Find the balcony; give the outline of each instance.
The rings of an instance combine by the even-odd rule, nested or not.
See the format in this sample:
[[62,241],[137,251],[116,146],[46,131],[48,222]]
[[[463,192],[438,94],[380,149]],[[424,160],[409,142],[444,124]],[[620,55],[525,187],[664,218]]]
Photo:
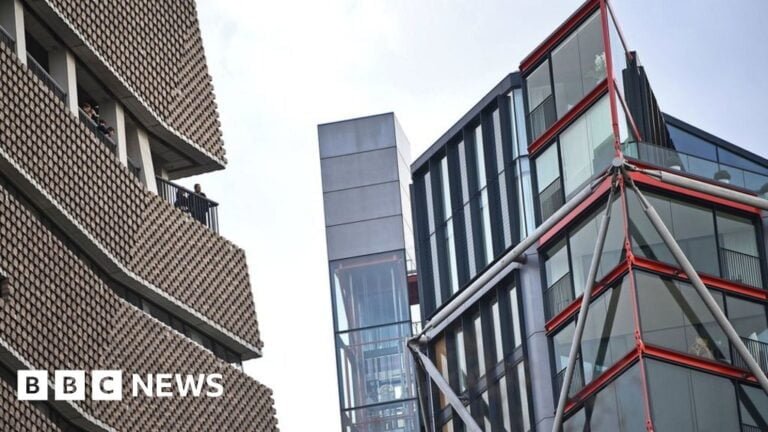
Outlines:
[[218,218],[218,203],[169,181],[159,177],[156,177],[158,192],[159,196],[181,211],[188,214],[193,218],[213,231],[219,233]]
[[573,292],[571,284],[570,273],[567,273],[563,276],[544,291],[547,321],[565,309],[574,299]]
[[768,429],[764,429],[759,427],[746,424],[742,424],[741,427],[741,432],[768,432]]
[[[584,379],[583,368],[580,355],[578,355],[576,361],[574,370],[568,395],[571,397],[574,395],[585,386]],[[554,377],[553,384],[555,387],[555,395],[559,395],[562,389],[566,368],[562,368]]]
[[768,192],[768,176],[714,161],[645,142],[627,142],[622,145],[622,149],[626,157],[636,159],[660,167],[683,172],[706,179],[720,181],[758,193]]
[[51,90],[56,97],[60,99],[63,103],[67,104],[67,92],[63,89],[60,86],[38,62],[31,55],[27,54],[27,66],[33,73],[36,76]]
[[729,280],[755,287],[762,287],[761,266],[759,257],[721,247],[719,257],[721,269],[722,277]]
[[95,121],[91,118],[81,109],[79,111],[79,118],[82,123],[95,135],[101,143],[105,145],[113,154],[117,154],[117,146],[113,140],[103,132],[99,128]]
[[[752,356],[764,372],[768,373],[768,343],[745,337],[740,337]],[[740,368],[748,370],[747,364],[735,350],[732,349],[733,365]]]

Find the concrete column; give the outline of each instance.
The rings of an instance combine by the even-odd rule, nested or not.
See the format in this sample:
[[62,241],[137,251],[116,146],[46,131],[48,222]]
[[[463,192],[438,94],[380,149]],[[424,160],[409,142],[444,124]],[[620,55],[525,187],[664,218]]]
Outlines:
[[126,133],[126,140],[127,156],[142,169],[138,176],[150,191],[157,193],[157,187],[155,178],[155,174],[150,147],[148,135],[143,129],[139,127],[132,126],[127,128]]
[[23,64],[27,64],[25,35],[24,14],[21,0],[0,0],[0,26],[16,40],[16,53],[19,59]]
[[78,114],[78,100],[77,89],[76,66],[75,56],[66,47],[49,52],[49,63],[50,73],[52,77],[67,93],[67,103],[70,110],[76,117]]
[[99,116],[106,121],[107,125],[113,127],[115,130],[115,143],[117,147],[117,155],[121,163],[127,166],[126,132],[124,109],[121,104],[113,101],[109,101],[99,104]]
[[520,283],[522,291],[526,335],[528,354],[528,358],[534,360],[528,362],[532,393],[529,397],[534,409],[534,416],[531,423],[535,425],[535,430],[547,431],[552,429],[556,401],[553,395],[552,371],[550,351],[545,329],[544,299],[540,274],[540,263],[538,254],[535,245],[526,251],[527,261],[520,271]]

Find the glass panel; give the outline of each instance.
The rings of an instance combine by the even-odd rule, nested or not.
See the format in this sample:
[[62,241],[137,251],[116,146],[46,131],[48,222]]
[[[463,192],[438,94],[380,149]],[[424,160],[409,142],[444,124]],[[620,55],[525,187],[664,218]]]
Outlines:
[[[435,365],[440,372],[443,378],[449,383],[449,369],[448,362],[446,341],[444,336],[440,336],[436,341],[434,345],[434,353],[436,361]],[[439,400],[439,408],[442,409],[446,407],[448,403],[443,393],[438,390]]]
[[535,221],[531,178],[530,169],[530,163],[528,157],[521,157],[517,167],[516,177],[518,194],[517,196],[519,209],[523,209],[519,212],[520,222],[520,238],[522,239],[535,229]]
[[759,303],[745,300],[728,295],[726,297],[727,313],[729,320],[740,336],[756,341],[768,343],[768,319],[764,305]]
[[541,254],[544,261],[546,283],[547,287],[544,294],[547,319],[551,318],[558,313],[566,308],[574,300],[573,290],[569,271],[568,252],[566,245],[566,241],[562,240],[546,251]]
[[504,241],[504,249],[508,248],[512,243],[511,223],[510,220],[512,217],[509,206],[509,200],[507,191],[506,174],[508,173],[503,171],[499,174],[498,179],[499,191],[501,208],[502,222],[502,230]]
[[432,233],[430,236],[430,246],[432,266],[431,272],[433,280],[434,297],[435,301],[434,305],[438,306],[442,304],[442,298],[440,274],[440,266],[438,254],[437,249],[437,241],[436,234]]
[[[698,206],[673,200],[649,193],[643,193],[655,209],[686,255],[696,269],[701,272],[710,274],[719,275],[718,258],[715,235],[714,220],[711,210]],[[677,265],[675,260],[642,210],[635,194],[632,192],[627,194],[630,220],[630,231],[633,241],[634,252],[639,256],[668,263],[673,265]]]
[[737,388],[739,403],[739,407],[741,415],[741,421],[743,425],[751,426],[758,429],[754,430],[748,429],[743,432],[755,432],[768,430],[768,397],[762,389],[738,384]]
[[633,315],[628,278],[620,285],[603,294],[590,305],[581,346],[581,356],[583,364],[584,384],[589,383],[622,358],[635,347]]
[[563,164],[563,175],[565,195],[569,196],[587,181],[597,172],[601,171],[607,167],[614,155],[609,97],[603,97],[560,135],[560,147],[562,155],[562,160],[568,162]]
[[448,170],[447,157],[443,157],[440,162],[441,177],[441,183],[443,210],[443,221],[444,221],[450,218],[452,214],[452,205],[450,187],[449,174]]
[[525,119],[525,113],[523,101],[523,93],[521,89],[516,89],[513,91],[514,95],[514,113],[516,121],[517,137],[516,141],[518,149],[517,155],[527,155],[528,142],[527,139]]
[[478,311],[473,320],[474,326],[474,335],[476,346],[476,353],[478,365],[478,378],[483,377],[486,373],[486,364],[485,349],[483,340],[482,322],[481,315]]
[[636,364],[623,373],[614,381],[585,402],[587,409],[583,408],[564,423],[563,431],[582,432],[586,431],[595,432],[642,432],[646,430],[644,416],[644,403],[639,389],[643,385],[639,366]]
[[696,156],[712,161],[717,161],[717,147],[711,143],[700,138],[681,129],[669,125],[667,127],[674,149],[685,154]]
[[524,366],[524,362],[521,362],[516,365],[518,388],[521,404],[521,409],[522,431],[531,431],[531,423],[528,398],[527,381]]
[[[572,234],[569,235],[569,242],[572,265],[573,281],[575,296],[580,296],[583,292],[594,251],[597,236],[604,209],[601,205],[599,210],[578,226],[574,228]],[[617,196],[612,203],[612,215],[609,225],[596,279],[598,281],[618,264],[623,254],[623,223],[621,201]]]
[[718,147],[717,151],[718,153],[718,161],[723,164],[764,175],[768,175],[768,168],[722,148],[723,147]]
[[716,215],[720,254],[721,273],[724,278],[757,287],[762,287],[762,278],[757,239],[757,229],[751,220],[717,211]]
[[483,141],[482,130],[482,126],[477,126],[474,130],[474,135],[476,155],[476,167],[478,183],[478,190],[485,188],[487,183],[486,174],[485,151]]
[[540,136],[556,119],[556,110],[552,99],[549,68],[549,62],[545,61],[530,74],[525,78],[527,91],[528,103],[528,114],[531,130],[532,139],[534,140]]
[[468,371],[467,373],[467,368],[464,333],[462,328],[458,327],[455,333],[456,349],[458,369],[458,375],[459,387],[458,392],[461,393],[466,390]]
[[606,76],[606,63],[599,16],[599,12],[595,14],[552,52],[552,64],[557,114],[559,118],[574,106]]
[[520,315],[520,311],[518,303],[517,292],[516,287],[512,287],[510,290],[511,315],[514,339],[513,347],[516,348],[522,345],[522,332]]
[[435,231],[435,226],[436,224],[434,212],[433,192],[431,175],[430,171],[424,174],[425,192],[427,204],[427,209],[429,232],[432,233]]
[[415,401],[408,401],[353,410],[342,411],[342,425],[345,432],[365,431],[368,432],[387,432],[391,431],[406,432],[416,432],[420,430],[418,419],[418,403]]
[[649,359],[646,363],[647,367],[651,407],[654,427],[656,432],[713,431],[740,431],[740,425],[734,392],[734,385],[727,379]]
[[[350,408],[413,397],[413,379],[409,369],[404,362],[407,338],[411,335],[410,324],[400,324],[358,331],[352,331],[337,335],[338,365],[343,384],[342,397],[345,408]],[[439,364],[441,355],[444,355],[444,344],[442,340],[436,344]]]
[[[714,360],[729,362],[728,349],[728,342],[723,332],[696,291],[689,284],[642,272],[636,272],[638,299],[644,343],[655,345]],[[723,299],[721,293],[710,291],[721,309],[723,306]]]
[[506,165],[505,160],[503,149],[503,143],[501,131],[500,117],[499,110],[495,109],[492,113],[492,119],[494,139],[495,151],[497,173],[501,173],[504,169]]
[[504,347],[502,335],[502,330],[500,314],[500,310],[499,306],[498,299],[494,299],[494,300],[491,306],[493,325],[495,361],[497,363],[503,361],[504,355]]
[[496,423],[503,426],[502,432],[512,432],[511,420],[509,407],[510,401],[509,395],[508,393],[506,376],[502,376],[498,383],[498,387],[500,395],[499,405],[502,407],[498,415],[502,416],[496,420]]
[[334,296],[337,331],[392,323],[394,322],[409,321],[408,306],[408,294],[405,272],[404,256],[402,252],[393,252],[335,261],[330,264]]
[[480,212],[483,231],[483,235],[482,239],[484,247],[485,257],[485,262],[486,264],[492,261],[494,257],[491,227],[490,212],[488,200],[488,190],[484,188],[481,192],[480,201]]
[[558,154],[556,145],[550,145],[535,159],[538,188],[538,192],[542,191],[560,176],[558,162]]
[[609,20],[609,41],[612,59],[612,72],[615,82],[620,97],[626,101],[625,94],[624,83],[626,74],[630,73],[628,66],[628,60],[627,51],[616,29],[612,16]]
[[451,294],[458,292],[459,287],[456,252],[454,237],[453,220],[449,219],[446,223],[445,236],[445,240],[448,263],[448,279],[450,283],[449,288]]

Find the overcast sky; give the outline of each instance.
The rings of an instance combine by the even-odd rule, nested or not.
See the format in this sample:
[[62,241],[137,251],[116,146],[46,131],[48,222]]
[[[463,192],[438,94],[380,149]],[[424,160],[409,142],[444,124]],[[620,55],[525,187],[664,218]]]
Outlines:
[[[197,0],[207,57],[217,96],[229,163],[227,170],[198,177],[207,195],[220,203],[221,232],[247,251],[262,338],[265,342],[264,358],[246,362],[246,371],[274,390],[281,431],[339,431],[338,401],[316,124],[394,110],[410,140],[414,159],[508,73],[517,69],[519,62],[582,2],[573,0],[495,0],[473,1],[430,0],[290,1]],[[631,49],[638,51],[663,110],[732,142],[768,157],[766,142],[768,35],[768,0],[713,1],[614,0],[618,18]]]

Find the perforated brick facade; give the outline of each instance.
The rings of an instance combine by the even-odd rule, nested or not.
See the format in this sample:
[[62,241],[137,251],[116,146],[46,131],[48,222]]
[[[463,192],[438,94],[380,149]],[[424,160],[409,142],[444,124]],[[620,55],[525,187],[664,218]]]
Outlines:
[[[122,403],[85,401],[78,404],[85,412],[117,430],[182,430],[186,431],[235,430],[271,431],[276,428],[271,390],[215,357],[212,353],[122,300],[86,265],[55,236],[38,217],[0,185],[0,265],[7,273],[12,294],[0,299],[0,336],[34,367],[53,371],[59,369],[120,369],[124,371],[124,399]],[[182,374],[223,374],[224,395],[220,398],[131,398],[128,374],[170,372]],[[22,427],[4,430],[46,430],[47,423],[24,405],[13,401],[14,409],[23,413]],[[10,421],[2,411],[0,422]],[[5,389],[0,389],[5,404]]]
[[221,132],[211,79],[208,73],[197,17],[195,4],[192,0],[154,1],[126,0],[109,0],[94,2],[71,0],[45,0],[47,4],[64,17],[85,39],[109,65],[165,122],[198,145],[223,160],[225,152],[221,140]]
[[63,104],[24,67],[4,44],[0,49],[0,95],[0,147],[6,152],[91,235],[126,267],[163,291],[255,346],[261,346],[243,251],[182,213],[143,187],[102,143],[75,118],[68,113]]

